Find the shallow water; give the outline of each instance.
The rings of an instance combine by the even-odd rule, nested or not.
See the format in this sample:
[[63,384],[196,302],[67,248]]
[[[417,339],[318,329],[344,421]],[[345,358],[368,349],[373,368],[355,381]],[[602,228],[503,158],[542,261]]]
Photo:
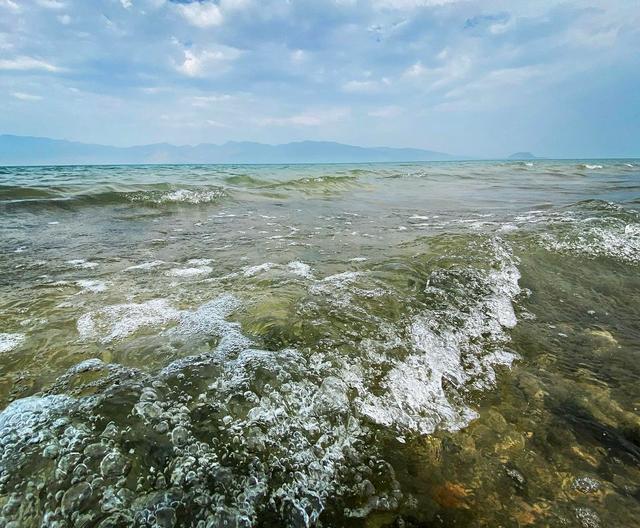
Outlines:
[[508,526],[629,527],[640,525],[640,348],[640,161],[634,160],[561,161],[282,166],[156,166],[0,168],[0,526],[165,526],[486,527]]

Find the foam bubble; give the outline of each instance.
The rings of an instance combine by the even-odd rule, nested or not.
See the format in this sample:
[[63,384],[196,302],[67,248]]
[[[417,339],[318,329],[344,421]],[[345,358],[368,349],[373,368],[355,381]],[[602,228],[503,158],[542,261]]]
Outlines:
[[25,334],[13,333],[0,333],[0,353],[8,352],[16,348],[22,344],[26,338]]
[[203,204],[215,202],[226,196],[226,192],[222,189],[199,190],[183,189],[178,189],[173,191],[161,193],[153,192],[136,194],[129,197],[132,201],[139,201],[160,204],[172,203],[197,204]]
[[640,226],[636,224],[629,224],[622,222],[610,222],[607,226],[596,225],[589,227],[582,225],[577,225],[573,228],[559,233],[545,233],[540,236],[543,246],[550,250],[564,252],[576,253],[593,258],[603,256],[616,259],[631,264],[640,264]]
[[88,261],[84,259],[74,259],[70,260],[67,260],[66,263],[71,265],[77,268],[88,269],[92,269],[97,268],[99,264],[95,262]]
[[94,293],[101,293],[107,290],[107,285],[105,282],[97,280],[79,280],[75,283],[85,291],[88,291]]
[[101,342],[105,343],[124,338],[144,327],[157,327],[178,320],[181,312],[170,306],[166,299],[155,299],[140,304],[132,303],[109,306],[99,310],[82,315],[77,322],[77,329],[82,339],[86,339],[99,337]]
[[165,261],[159,260],[153,260],[155,261],[144,262],[137,265],[134,265],[127,268],[123,271],[144,270],[150,270],[156,267],[163,265]]
[[168,271],[166,275],[177,277],[192,277],[196,276],[210,274],[213,270],[211,266],[205,266],[186,268],[174,268]]
[[252,277],[256,275],[267,271],[273,268],[276,264],[269,262],[258,265],[247,267],[243,269],[243,275],[246,277]]
[[197,258],[193,259],[188,259],[187,264],[194,266],[205,266],[213,262],[213,259],[205,258]]
[[307,264],[299,261],[291,261],[287,266],[290,272],[301,277],[308,278],[312,277],[311,267]]
[[[517,356],[503,349],[509,338],[505,331],[515,326],[517,321],[512,302],[520,291],[518,284],[520,274],[513,260],[501,245],[494,249],[500,268],[486,273],[474,272],[475,282],[481,285],[474,294],[473,286],[461,286],[452,290],[450,285],[445,289],[432,285],[427,286],[427,291],[438,297],[448,298],[445,311],[427,311],[415,317],[410,330],[413,342],[413,353],[404,359],[393,361],[392,367],[380,383],[383,389],[382,393],[361,392],[359,407],[361,412],[380,425],[427,434],[441,425],[453,431],[462,428],[478,415],[463,402],[468,388],[487,389],[495,383],[496,376],[494,367],[498,365],[510,365]],[[438,271],[431,277],[436,284],[456,284],[458,280],[454,271],[446,272]],[[462,315],[455,307],[466,301],[465,311]],[[445,380],[450,384],[450,390],[445,389]]]

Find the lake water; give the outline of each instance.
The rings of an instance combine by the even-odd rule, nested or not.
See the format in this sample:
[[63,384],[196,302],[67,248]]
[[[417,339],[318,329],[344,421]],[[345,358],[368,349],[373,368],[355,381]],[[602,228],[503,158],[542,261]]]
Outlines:
[[541,161],[526,162],[460,162],[405,164],[250,166],[99,166],[0,168],[0,527],[118,527],[122,526],[265,527],[633,527],[640,523],[640,160]]

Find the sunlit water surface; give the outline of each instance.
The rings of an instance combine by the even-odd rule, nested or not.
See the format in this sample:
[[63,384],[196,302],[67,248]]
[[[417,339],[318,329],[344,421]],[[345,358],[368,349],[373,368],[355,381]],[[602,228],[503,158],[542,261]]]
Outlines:
[[0,527],[281,527],[631,527],[640,525],[640,160],[603,160],[292,166],[157,166],[0,168]]

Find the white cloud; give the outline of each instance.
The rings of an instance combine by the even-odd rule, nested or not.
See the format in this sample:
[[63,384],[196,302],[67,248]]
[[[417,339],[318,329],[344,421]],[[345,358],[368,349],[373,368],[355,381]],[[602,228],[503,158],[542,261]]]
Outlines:
[[0,7],[3,7],[16,12],[20,11],[20,7],[15,1],[11,0],[0,0]]
[[221,94],[219,95],[195,96],[190,99],[192,106],[197,107],[204,107],[208,106],[212,104],[230,100],[232,96],[228,94]]
[[463,0],[373,0],[373,7],[376,9],[401,10],[410,10],[425,7],[433,7],[462,2]]
[[14,92],[10,94],[14,97],[14,98],[25,101],[38,101],[43,99],[41,96],[29,94],[21,92]]
[[71,23],[71,18],[68,14],[64,14],[57,17],[60,23],[64,25],[67,25]]
[[222,13],[218,5],[212,2],[202,1],[204,2],[194,2],[186,4],[180,4],[176,6],[181,15],[192,25],[203,28],[219,25],[222,23],[223,19]]
[[205,121],[205,124],[212,127],[223,128],[228,128],[228,125],[219,121],[209,119]]
[[[477,104],[484,104],[492,102],[504,103],[506,97],[522,92],[523,87],[534,86],[538,89],[546,82],[553,82],[562,78],[564,67],[559,68],[553,65],[541,66],[532,65],[520,67],[497,69],[489,72],[475,81],[463,84],[451,90],[445,94],[446,100],[434,108],[438,110],[457,110]],[[514,89],[520,86],[519,90]]]
[[301,49],[297,49],[293,51],[292,51],[290,55],[291,61],[295,63],[300,63],[306,60],[307,54]]
[[342,90],[346,92],[355,93],[369,93],[373,92],[378,91],[385,86],[389,86],[390,82],[388,78],[384,78],[380,81],[374,80],[353,80],[349,81],[342,86]]
[[[419,79],[423,82],[425,87],[431,89],[436,89],[464,79],[470,73],[473,63],[471,57],[464,55],[458,55],[453,57],[442,65],[434,68],[425,67],[420,61],[416,62],[403,73],[403,77],[407,79]],[[448,51],[438,54],[443,59],[447,59],[450,54]]]
[[133,5],[132,0],[120,0],[120,2],[125,9],[130,9]]
[[62,69],[52,64],[36,58],[26,56],[22,56],[12,59],[0,59],[0,70],[42,70],[52,72],[57,72],[62,71]]
[[309,111],[286,117],[269,117],[258,120],[258,123],[263,126],[286,126],[290,125],[299,126],[309,126],[307,127],[319,126],[340,121],[349,116],[351,110],[344,108],[334,108],[325,110]]
[[421,61],[417,61],[404,72],[404,76],[409,77],[418,77],[426,73],[429,70],[422,65]]
[[227,11],[238,10],[243,9],[249,6],[253,2],[250,0],[220,0],[219,4],[221,9],[223,12]]
[[62,9],[66,7],[66,6],[65,2],[58,0],[37,0],[37,4],[42,7],[44,8],[51,9]]
[[183,50],[184,58],[182,62],[176,65],[176,69],[185,75],[192,77],[211,75],[224,71],[228,62],[233,60],[238,57],[239,51],[233,48],[226,47],[214,50],[205,50],[198,52],[191,50]]

